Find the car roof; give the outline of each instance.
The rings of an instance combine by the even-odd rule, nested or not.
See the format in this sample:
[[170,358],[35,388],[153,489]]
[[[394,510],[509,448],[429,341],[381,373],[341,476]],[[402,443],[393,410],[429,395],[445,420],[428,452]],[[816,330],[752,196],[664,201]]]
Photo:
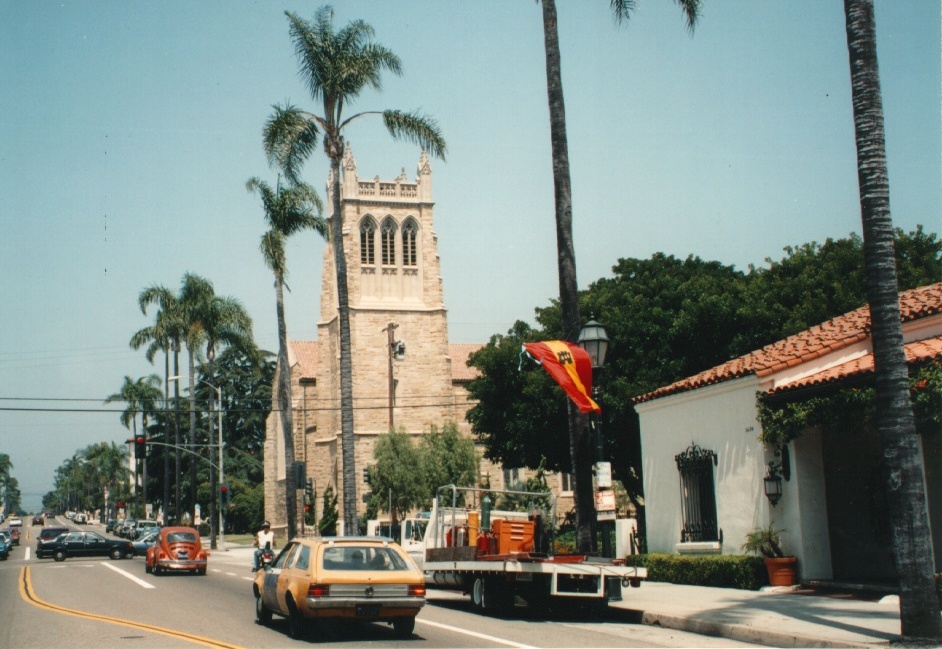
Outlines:
[[373,547],[394,546],[398,548],[401,547],[392,540],[386,537],[374,536],[333,536],[331,537],[320,537],[298,538],[292,539],[292,542],[296,542],[313,547],[318,545],[331,546],[362,546]]

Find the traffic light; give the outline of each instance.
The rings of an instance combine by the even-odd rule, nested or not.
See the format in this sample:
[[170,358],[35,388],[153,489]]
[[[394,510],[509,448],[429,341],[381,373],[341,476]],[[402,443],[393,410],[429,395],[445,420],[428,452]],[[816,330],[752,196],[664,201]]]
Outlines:
[[220,483],[220,495],[221,501],[224,506],[229,504],[230,491],[228,483]]
[[306,474],[306,462],[302,461],[296,461],[294,465],[295,475],[295,483],[298,489],[300,489],[305,480]]
[[146,442],[146,438],[143,434],[135,437],[135,457],[140,460],[146,459],[146,453],[147,447]]
[[364,467],[363,474],[364,481],[366,485],[371,485],[371,479],[372,465],[367,465],[369,466]]
[[314,487],[312,478],[308,478],[306,483],[305,490],[306,497],[308,503],[314,503]]

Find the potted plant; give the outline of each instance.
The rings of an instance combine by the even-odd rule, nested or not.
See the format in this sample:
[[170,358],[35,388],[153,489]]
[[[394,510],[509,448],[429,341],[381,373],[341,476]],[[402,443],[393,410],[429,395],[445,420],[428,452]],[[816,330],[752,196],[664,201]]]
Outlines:
[[776,529],[771,523],[765,528],[757,528],[747,534],[745,543],[741,546],[743,550],[762,555],[764,558],[769,577],[770,586],[794,586],[797,561],[796,557],[786,555],[782,548],[781,539],[784,530]]

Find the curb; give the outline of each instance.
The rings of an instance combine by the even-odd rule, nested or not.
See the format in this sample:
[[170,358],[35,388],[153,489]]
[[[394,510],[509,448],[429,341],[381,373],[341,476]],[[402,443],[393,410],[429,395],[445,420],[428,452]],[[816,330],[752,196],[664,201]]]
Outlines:
[[704,635],[775,647],[789,648],[812,647],[816,648],[857,649],[861,647],[890,647],[891,643],[887,640],[860,641],[856,642],[831,639],[814,636],[779,632],[744,625],[720,623],[635,609],[624,608],[610,609],[609,614],[631,623],[662,627]]

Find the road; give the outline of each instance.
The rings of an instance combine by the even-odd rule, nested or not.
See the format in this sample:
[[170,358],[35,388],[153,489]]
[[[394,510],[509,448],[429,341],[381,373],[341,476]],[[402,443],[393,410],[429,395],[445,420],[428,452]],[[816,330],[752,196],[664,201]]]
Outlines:
[[[206,577],[184,575],[156,576],[145,574],[143,558],[116,561],[95,558],[69,559],[61,563],[33,557],[38,527],[24,527],[20,545],[0,567],[0,646],[21,648],[65,646],[75,649],[210,647],[294,647],[326,640],[333,647],[358,646],[426,648],[499,647],[744,647],[753,645],[628,623],[614,618],[595,621],[572,619],[547,619],[534,614],[511,618],[492,618],[471,612],[468,598],[450,592],[430,591],[426,607],[420,612],[412,640],[396,640],[391,627],[379,623],[341,626],[326,636],[305,642],[288,639],[284,622],[277,618],[269,628],[255,624],[251,590],[250,549],[213,552]],[[99,525],[81,526],[101,532]]]

